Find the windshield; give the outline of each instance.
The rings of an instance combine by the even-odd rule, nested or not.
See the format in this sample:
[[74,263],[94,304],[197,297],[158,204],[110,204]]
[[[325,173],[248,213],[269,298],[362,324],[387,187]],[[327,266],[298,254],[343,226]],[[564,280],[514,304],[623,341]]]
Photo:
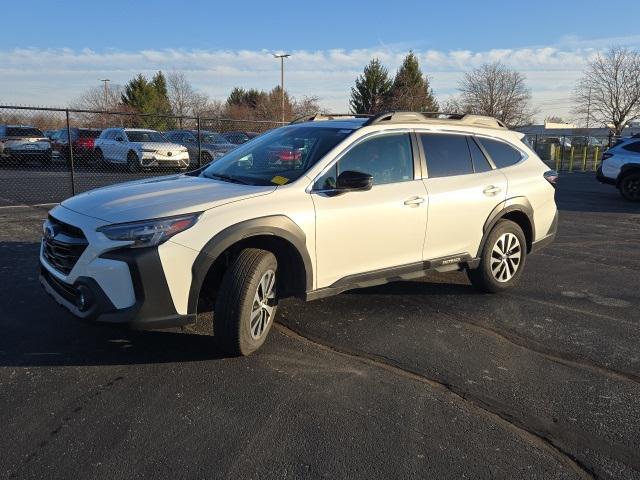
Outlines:
[[167,139],[163,135],[158,132],[152,131],[145,131],[127,130],[126,134],[130,142],[167,142]]
[[229,143],[227,139],[220,134],[219,133],[211,132],[204,132],[202,133],[201,134],[201,142],[206,143]]
[[201,173],[205,177],[253,185],[282,185],[292,182],[301,176],[330,150],[351,133],[353,129],[346,129],[300,126],[293,125],[274,130],[233,150],[210,165]]
[[43,133],[38,129],[31,127],[7,127],[6,132],[6,136],[29,137],[43,137]]

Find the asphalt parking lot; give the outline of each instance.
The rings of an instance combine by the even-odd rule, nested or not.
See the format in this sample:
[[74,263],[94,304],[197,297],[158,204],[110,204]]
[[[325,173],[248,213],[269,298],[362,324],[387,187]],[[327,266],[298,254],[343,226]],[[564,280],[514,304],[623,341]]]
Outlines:
[[137,332],[80,323],[46,297],[37,283],[37,249],[45,208],[0,208],[0,255],[0,425],[0,477],[7,478],[390,478],[640,478],[640,206],[624,202],[614,188],[597,184],[592,174],[564,174],[557,198],[561,213],[558,237],[553,245],[529,259],[521,286],[503,295],[475,294],[463,273],[435,274],[425,279],[359,290],[310,303],[288,300],[280,304],[279,322],[263,349],[249,358],[226,358],[215,350],[203,324],[187,331]]

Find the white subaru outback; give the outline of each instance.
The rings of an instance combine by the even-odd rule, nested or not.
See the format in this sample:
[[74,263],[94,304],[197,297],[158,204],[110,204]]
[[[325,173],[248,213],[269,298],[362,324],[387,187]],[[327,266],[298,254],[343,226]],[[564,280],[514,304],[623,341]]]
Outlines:
[[554,240],[558,218],[554,197],[556,177],[517,134],[491,118],[469,115],[432,116],[409,112],[392,112],[370,117],[329,115],[309,117],[265,134],[233,150],[215,162],[191,173],[143,180],[97,189],[71,198],[52,209],[46,221],[40,255],[42,286],[55,300],[77,316],[93,321],[124,323],[139,328],[158,328],[192,323],[205,305],[214,305],[214,338],[220,347],[230,353],[248,355],[262,345],[272,325],[279,299],[289,296],[312,300],[348,290],[397,280],[420,278],[427,271],[465,270],[473,285],[483,292],[498,292],[513,285],[521,277],[527,255]]

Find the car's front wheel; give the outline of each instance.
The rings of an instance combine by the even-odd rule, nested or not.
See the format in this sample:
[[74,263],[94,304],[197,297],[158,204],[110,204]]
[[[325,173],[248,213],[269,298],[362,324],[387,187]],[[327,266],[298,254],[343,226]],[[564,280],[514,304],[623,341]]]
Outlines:
[[500,220],[496,224],[487,238],[481,254],[480,265],[475,269],[468,269],[467,274],[473,286],[482,292],[495,293],[505,290],[518,282],[524,268],[526,257],[526,239],[522,230],[518,224],[509,220]]
[[129,172],[134,173],[140,171],[141,166],[137,155],[133,152],[129,152],[127,156],[127,168]]
[[262,346],[272,326],[276,313],[278,299],[277,284],[277,259],[270,251],[252,248],[247,248],[241,252],[225,273],[218,293],[214,313],[214,338],[219,347],[226,352],[233,355],[248,355]]
[[626,200],[635,202],[640,201],[640,172],[635,172],[625,175],[621,180],[619,185],[619,189],[621,194]]

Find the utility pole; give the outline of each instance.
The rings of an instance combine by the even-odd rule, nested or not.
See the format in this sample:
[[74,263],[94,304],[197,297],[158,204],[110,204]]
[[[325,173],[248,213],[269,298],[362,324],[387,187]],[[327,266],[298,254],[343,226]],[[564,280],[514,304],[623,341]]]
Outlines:
[[101,79],[100,81],[104,83],[104,109],[107,110],[108,108],[108,82],[110,82],[110,79]]
[[282,95],[281,104],[281,119],[284,124],[285,118],[285,102],[284,79],[284,59],[290,57],[290,54],[282,53],[284,54],[274,54],[274,58],[279,58],[281,62],[281,97]]

